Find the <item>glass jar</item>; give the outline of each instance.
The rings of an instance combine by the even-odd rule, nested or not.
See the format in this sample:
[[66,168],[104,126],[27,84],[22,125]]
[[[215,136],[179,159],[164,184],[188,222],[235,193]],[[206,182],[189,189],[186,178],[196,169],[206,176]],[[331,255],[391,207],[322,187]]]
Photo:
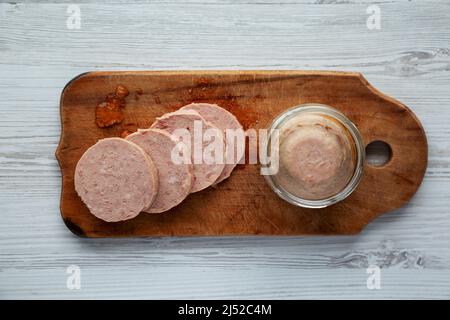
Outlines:
[[289,109],[276,117],[269,128],[266,152],[266,166],[272,166],[275,160],[278,168],[272,174],[264,175],[273,191],[285,200],[297,206],[311,208],[321,208],[329,206],[343,200],[355,190],[362,176],[365,153],[364,145],[360,133],[354,124],[344,114],[329,106],[318,104],[304,104]]

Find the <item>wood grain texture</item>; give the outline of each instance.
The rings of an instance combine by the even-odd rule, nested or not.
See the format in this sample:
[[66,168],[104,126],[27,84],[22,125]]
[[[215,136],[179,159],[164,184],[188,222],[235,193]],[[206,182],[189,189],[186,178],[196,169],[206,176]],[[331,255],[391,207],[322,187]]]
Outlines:
[[[379,2],[382,16],[380,31],[366,29],[367,7],[373,1],[161,1],[148,3],[144,0],[135,5],[121,1],[95,4],[81,1],[82,26],[80,30],[66,30],[67,3],[4,3],[0,4],[0,196],[0,298],[6,298],[227,298],[240,297],[259,298],[450,298],[450,196],[450,111],[450,47],[450,3],[446,1],[399,1]],[[93,70],[259,69],[342,70],[361,72],[374,87],[408,105],[420,119],[426,131],[429,145],[429,163],[422,186],[411,200],[403,208],[377,218],[356,236],[324,237],[250,237],[114,239],[81,239],[68,232],[59,214],[61,176],[54,154],[60,135],[59,98],[64,85],[77,74]],[[382,266],[381,290],[368,290],[366,268],[370,263]],[[71,263],[80,266],[82,273],[82,290],[68,290],[66,269]]]
[[[413,196],[421,183],[426,169],[428,149],[425,133],[418,119],[407,107],[375,90],[359,73],[291,71],[204,71],[150,72],[94,72],[78,76],[65,87],[61,97],[61,118],[62,126],[61,139],[56,153],[62,172],[61,214],[68,228],[77,235],[91,237],[226,235],[252,235],[353,234],[359,232],[376,216],[400,207]],[[380,140],[390,144],[393,155],[389,163],[382,167],[364,166],[363,178],[355,191],[343,201],[333,206],[321,209],[299,208],[279,198],[270,188],[259,171],[259,165],[246,163],[238,166],[230,178],[214,187],[191,195],[181,204],[165,213],[157,215],[141,214],[133,219],[109,224],[92,215],[76,193],[73,180],[76,164],[86,150],[100,139],[108,137],[119,137],[123,131],[133,132],[140,128],[148,128],[156,118],[192,102],[201,102],[217,104],[232,112],[246,129],[265,129],[277,115],[294,106],[307,103],[316,103],[330,105],[342,112],[357,126],[365,143]],[[130,92],[124,112],[125,118],[123,122],[107,129],[97,127],[95,123],[95,106],[119,85],[125,86]]]

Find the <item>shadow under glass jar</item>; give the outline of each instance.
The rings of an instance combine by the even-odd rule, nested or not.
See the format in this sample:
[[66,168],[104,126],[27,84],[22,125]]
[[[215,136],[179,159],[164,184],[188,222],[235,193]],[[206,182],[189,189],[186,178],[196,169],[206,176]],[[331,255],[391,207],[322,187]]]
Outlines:
[[321,208],[329,206],[343,200],[355,190],[362,176],[365,154],[363,141],[357,128],[345,115],[331,107],[319,104],[304,104],[289,109],[276,117],[270,126],[266,152],[266,164],[262,167],[274,167],[274,163],[277,162],[277,169],[271,174],[265,174],[265,178],[275,193],[285,200],[297,206],[311,208]]

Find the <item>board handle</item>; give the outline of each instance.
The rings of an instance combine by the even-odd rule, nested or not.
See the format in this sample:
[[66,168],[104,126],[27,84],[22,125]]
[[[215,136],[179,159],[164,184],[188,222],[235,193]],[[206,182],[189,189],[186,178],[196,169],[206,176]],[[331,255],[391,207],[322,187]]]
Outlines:
[[[416,193],[422,182],[426,171],[428,160],[428,145],[425,131],[420,121],[413,111],[401,102],[383,93],[370,84],[361,73],[355,73],[356,77],[365,90],[360,90],[362,104],[360,108],[372,110],[361,115],[350,111],[350,117],[358,128],[364,140],[366,155],[363,175],[365,180],[370,181],[373,185],[372,189],[379,190],[380,194],[373,196],[378,196],[380,200],[393,209],[401,207]],[[401,188],[402,193],[395,191],[396,197],[389,197],[395,188]]]

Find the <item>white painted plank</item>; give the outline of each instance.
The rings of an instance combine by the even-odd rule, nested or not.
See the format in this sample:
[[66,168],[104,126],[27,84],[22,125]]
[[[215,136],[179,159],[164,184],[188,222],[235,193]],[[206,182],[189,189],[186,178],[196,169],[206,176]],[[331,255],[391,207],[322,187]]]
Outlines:
[[[367,275],[364,269],[334,269],[312,270],[278,269],[267,267],[235,270],[231,268],[186,267],[182,269],[171,267],[152,267],[112,268],[107,265],[101,265],[95,268],[81,266],[81,290],[67,290],[65,268],[40,269],[10,272],[7,277],[0,273],[0,280],[8,292],[12,292],[5,298],[52,298],[57,297],[61,299],[132,299],[136,297],[152,299],[251,299],[255,297],[263,299],[271,299],[275,296],[281,299],[328,299],[332,298],[351,299],[398,298],[399,296],[409,299],[449,298],[448,286],[450,285],[448,275],[438,271],[406,270],[394,270],[390,269],[381,271],[381,288],[377,290],[367,290]],[[28,286],[17,286],[17,281],[25,282]],[[0,298],[6,297],[0,293]],[[130,276],[124,277],[124,273]]]

